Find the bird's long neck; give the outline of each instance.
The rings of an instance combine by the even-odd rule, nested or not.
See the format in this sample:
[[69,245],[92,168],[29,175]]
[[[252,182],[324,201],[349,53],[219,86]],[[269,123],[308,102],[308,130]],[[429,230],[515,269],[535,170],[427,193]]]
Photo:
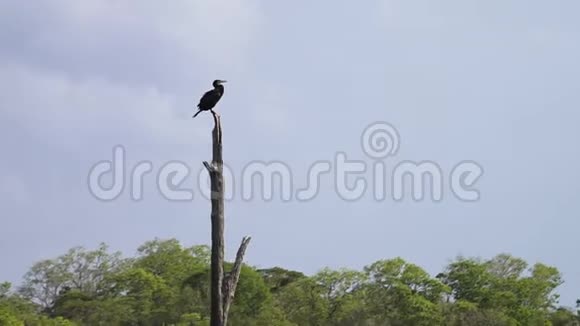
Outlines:
[[216,85],[214,89],[221,94],[225,93],[224,92],[224,86],[222,85]]

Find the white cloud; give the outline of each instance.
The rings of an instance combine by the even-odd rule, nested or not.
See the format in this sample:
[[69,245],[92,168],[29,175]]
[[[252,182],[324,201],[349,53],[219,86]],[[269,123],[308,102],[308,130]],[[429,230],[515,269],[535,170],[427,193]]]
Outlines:
[[0,99],[0,114],[4,119],[16,121],[37,137],[51,137],[60,136],[54,140],[64,140],[68,142],[83,142],[88,137],[99,137],[110,136],[110,133],[148,135],[170,141],[195,138],[196,130],[182,114],[177,114],[174,97],[160,92],[154,87],[129,86],[122,84],[117,84],[96,78],[87,80],[73,80],[65,74],[48,71],[33,70],[24,66],[10,65],[0,65],[0,87],[4,94]]
[[169,2],[149,0],[134,1],[122,0],[40,0],[32,4],[20,4],[0,3],[0,19],[5,27],[0,33],[0,47],[6,48],[0,56],[9,57],[11,61],[61,70],[83,76],[88,74],[127,81],[146,81],[152,83],[161,83],[163,78],[178,81],[184,76],[201,76],[209,73],[218,75],[234,70],[240,70],[251,54],[254,43],[258,38],[263,20],[258,0],[176,0]]
[[[207,132],[201,125],[191,125],[191,118],[197,96],[201,96],[214,78],[224,78],[240,74],[259,34],[262,20],[259,0],[176,0],[169,2],[149,0],[40,0],[33,3],[0,2],[0,19],[5,26],[0,35],[0,83],[4,95],[0,99],[0,118],[11,118],[37,136],[48,137],[62,136],[54,141],[82,142],[84,137],[98,137],[110,134],[148,134],[166,141],[190,141]],[[196,93],[190,94],[188,90],[201,88]]]
[[210,1],[188,0],[176,0],[169,2],[163,2],[151,0],[140,1],[94,0],[77,1],[71,0],[60,0],[59,5],[68,24],[89,31],[109,30],[123,34],[129,31],[133,32],[150,33],[151,37],[169,41],[171,46],[182,47],[196,52],[210,61],[234,57],[242,54],[246,51],[257,32],[261,19],[259,6],[257,0],[214,0]]

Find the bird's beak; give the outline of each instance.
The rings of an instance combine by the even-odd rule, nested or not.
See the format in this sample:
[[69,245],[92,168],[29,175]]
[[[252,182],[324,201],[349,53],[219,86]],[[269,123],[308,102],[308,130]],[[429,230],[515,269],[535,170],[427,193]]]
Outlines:
[[228,81],[224,80],[220,80],[221,83],[225,83]]

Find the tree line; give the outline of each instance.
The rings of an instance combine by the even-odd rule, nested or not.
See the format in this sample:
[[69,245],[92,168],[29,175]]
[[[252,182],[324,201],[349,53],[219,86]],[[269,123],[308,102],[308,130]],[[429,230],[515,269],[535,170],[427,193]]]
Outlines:
[[[359,270],[326,268],[311,276],[279,267],[259,269],[246,265],[242,267],[237,293],[230,314],[229,324],[235,326],[428,326],[432,325],[469,326],[580,326],[579,307],[569,308],[559,306],[557,288],[564,282],[557,268],[538,263],[530,265],[522,259],[506,254],[500,254],[490,259],[457,257],[435,276],[429,275],[424,269],[401,258],[379,260]],[[156,239],[140,245],[134,257],[126,258],[102,244],[95,251],[76,246],[57,258],[36,262],[24,276],[22,284],[15,287],[8,283],[0,283],[0,326],[73,326],[77,325],[138,326],[194,326],[209,325],[210,276],[209,271],[210,250],[206,245],[186,247],[175,239],[165,240]],[[231,264],[226,264],[226,272],[231,269]]]

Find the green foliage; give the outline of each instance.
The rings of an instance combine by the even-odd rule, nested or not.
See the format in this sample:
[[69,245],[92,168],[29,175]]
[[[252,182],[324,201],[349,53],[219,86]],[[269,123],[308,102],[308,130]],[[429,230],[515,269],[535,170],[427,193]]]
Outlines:
[[473,303],[482,311],[488,314],[492,312],[513,323],[521,325],[546,325],[549,321],[550,315],[558,301],[558,295],[553,292],[562,282],[560,274],[556,268],[547,266],[539,263],[530,268],[525,261],[506,254],[501,254],[488,261],[483,262],[478,260],[461,258],[449,265],[446,272],[439,275],[443,282],[450,286],[455,299]]
[[[240,278],[237,286],[236,295],[237,300],[234,301],[231,312],[232,316],[230,320],[234,325],[234,319],[236,315],[253,318],[260,315],[264,307],[268,305],[271,301],[271,294],[261,274],[254,269],[247,266],[243,266],[240,273]],[[226,266],[226,271],[230,271],[232,266]]]
[[24,326],[24,323],[11,312],[4,308],[5,309],[0,309],[0,326]]
[[[580,326],[580,317],[577,311],[558,306],[558,296],[554,290],[563,282],[558,269],[538,263],[530,266],[523,260],[504,253],[489,260],[459,258],[449,264],[443,272],[433,277],[420,267],[399,258],[377,261],[365,267],[362,271],[325,268],[311,276],[278,267],[257,270],[249,266],[242,266],[239,283],[229,317],[230,325],[243,326],[438,326]],[[77,246],[58,258],[37,262],[25,276],[23,285],[14,294],[10,283],[0,283],[0,326],[74,326],[78,325],[149,326],[209,326],[210,252],[207,246],[183,247],[176,239],[164,240],[155,239],[140,246],[136,257],[124,260],[119,253],[110,253],[104,244],[92,251]],[[233,267],[226,262],[226,275]]]
[[9,292],[11,287],[9,283],[2,283],[1,288],[2,288],[0,296],[0,326],[76,326],[72,322],[61,317],[53,318],[39,314],[34,304]]
[[298,280],[307,277],[301,272],[287,270],[279,267],[275,267],[268,269],[263,269],[257,270],[261,275],[272,293],[275,293],[282,289],[286,286]]
[[7,282],[2,282],[4,283],[0,283],[0,299],[3,299],[7,297],[8,296],[12,286],[11,283]]
[[100,291],[106,277],[122,269],[125,262],[120,258],[121,254],[118,252],[111,254],[107,252],[108,248],[105,244],[101,244],[97,250],[89,251],[81,247],[76,247],[71,249],[65,254],[60,256],[55,259],[45,260],[34,264],[30,270],[24,277],[24,283],[20,289],[20,293],[25,297],[34,302],[47,309],[53,306],[56,300],[62,291],[73,289],[94,295]]
[[551,326],[580,326],[580,315],[574,312],[570,309],[563,308],[559,308],[551,314],[550,318]]
[[138,256],[133,266],[142,268],[147,271],[166,280],[171,286],[180,286],[185,279],[191,275],[205,269],[209,263],[209,248],[206,246],[196,246],[188,248],[184,248],[176,239],[164,240],[155,239],[147,242],[138,248]]
[[438,280],[430,277],[427,272],[415,265],[406,262],[400,258],[378,261],[364,268],[369,281],[366,287],[367,308],[370,319],[380,324],[405,325],[437,325],[441,323],[442,317],[439,305],[444,294],[449,293],[449,288]]

